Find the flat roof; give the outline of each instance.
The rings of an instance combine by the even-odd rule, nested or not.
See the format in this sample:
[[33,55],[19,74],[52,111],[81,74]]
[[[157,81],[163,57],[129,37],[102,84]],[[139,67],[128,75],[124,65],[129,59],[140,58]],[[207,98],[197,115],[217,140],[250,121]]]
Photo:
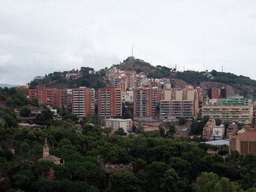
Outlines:
[[229,147],[229,140],[214,140],[212,141],[200,142],[203,143],[211,145],[228,145]]

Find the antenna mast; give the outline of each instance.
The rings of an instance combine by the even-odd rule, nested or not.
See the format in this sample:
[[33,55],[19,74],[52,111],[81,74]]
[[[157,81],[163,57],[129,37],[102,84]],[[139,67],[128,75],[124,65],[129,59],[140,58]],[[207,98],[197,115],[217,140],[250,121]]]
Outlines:
[[133,55],[133,44],[132,46],[132,57]]

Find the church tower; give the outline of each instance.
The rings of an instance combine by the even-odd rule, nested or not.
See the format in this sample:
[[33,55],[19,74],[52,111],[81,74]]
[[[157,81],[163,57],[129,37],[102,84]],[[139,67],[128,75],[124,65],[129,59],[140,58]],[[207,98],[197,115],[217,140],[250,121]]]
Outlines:
[[49,147],[47,143],[47,138],[45,138],[45,145],[43,147],[43,158],[49,155]]

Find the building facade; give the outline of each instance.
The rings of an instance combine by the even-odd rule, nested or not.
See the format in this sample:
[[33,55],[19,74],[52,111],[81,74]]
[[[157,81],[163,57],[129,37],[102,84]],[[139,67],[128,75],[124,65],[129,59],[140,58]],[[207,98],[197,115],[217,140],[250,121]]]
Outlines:
[[29,98],[31,101],[36,98],[37,98],[38,102],[39,105],[46,104],[46,103],[49,104],[53,104],[57,105],[58,103],[57,101],[55,104],[56,99],[54,99],[54,93],[56,94],[56,91],[54,92],[54,89],[50,89],[43,87],[37,86],[36,89],[29,89]]
[[159,94],[161,90],[152,88],[150,87],[143,87],[145,88],[134,89],[133,92],[133,116],[134,120],[143,121],[149,121],[156,120],[158,116],[157,115],[157,106],[158,102],[160,99]]
[[218,99],[217,104],[218,105],[234,106],[252,106],[253,104],[252,99],[248,99],[243,97],[245,96],[235,95],[233,96],[229,96],[225,99]]
[[235,150],[239,152],[241,154],[245,155],[249,153],[254,153],[252,154],[256,155],[256,129],[254,128],[249,128],[244,132],[235,136],[231,137],[230,136],[229,143],[229,152],[231,152],[231,150]]
[[199,104],[198,94],[197,90],[194,89],[190,87],[183,90],[181,89],[164,90],[163,93],[163,100],[160,100],[160,107],[159,105],[160,111],[160,119],[166,119],[170,118],[173,119],[184,118],[188,121],[190,121],[197,117]]
[[105,87],[107,88],[102,88],[98,90],[98,115],[103,118],[110,118],[120,116],[122,116],[122,97],[121,90],[117,88],[113,87]]
[[109,127],[113,129],[113,131],[117,131],[119,128],[123,128],[125,130],[123,131],[129,132],[127,131],[132,131],[132,120],[130,119],[107,119],[103,120],[105,121],[105,127]]
[[78,118],[81,118],[86,116],[86,115],[95,113],[95,90],[91,88],[79,87],[81,88],[73,89],[72,90],[72,113],[78,116]]
[[253,106],[203,106],[202,109],[202,116],[208,116],[211,118],[215,119],[219,119],[223,121],[235,122],[248,124],[253,122]]

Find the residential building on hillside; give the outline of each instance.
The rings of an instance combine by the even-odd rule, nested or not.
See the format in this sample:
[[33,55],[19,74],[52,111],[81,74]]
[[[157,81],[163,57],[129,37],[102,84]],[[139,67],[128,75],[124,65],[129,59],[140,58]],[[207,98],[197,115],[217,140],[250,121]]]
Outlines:
[[119,116],[122,116],[122,97],[121,90],[117,88],[113,87],[106,87],[98,90],[98,115],[103,118],[111,118]]
[[108,128],[109,128],[109,127],[113,129],[113,131],[117,131],[119,128],[123,128],[125,130],[123,131],[129,132],[127,131],[132,131],[132,120],[130,119],[107,119],[103,120],[105,121],[105,127]]
[[86,115],[95,113],[95,90],[91,88],[79,87],[81,88],[72,89],[72,113],[73,113],[79,117],[77,118],[81,118],[86,116]]
[[182,117],[189,121],[193,120],[192,119],[197,117],[198,113],[199,102],[198,99],[198,94],[197,90],[196,90],[191,87],[189,87],[185,89],[180,89],[164,90],[163,93],[163,98],[160,102],[160,119],[166,119],[170,118],[173,119],[177,119]]
[[202,116],[208,116],[211,118],[215,119],[219,119],[223,121],[235,122],[248,124],[253,122],[253,106],[203,106],[202,109]]
[[238,125],[233,122],[233,123],[229,125],[226,132],[227,132],[227,137],[229,138],[231,136],[235,136],[233,135],[237,134],[238,130]]
[[37,98],[38,102],[39,105],[48,104],[57,105],[55,106],[63,107],[61,106],[61,102],[60,91],[62,90],[55,89],[51,89],[44,87],[37,86],[36,89],[29,89],[29,98],[31,101],[35,98]]
[[205,125],[205,127],[203,129],[202,134],[202,138],[208,140],[210,140],[210,138],[213,132],[213,128],[216,124],[215,119],[209,119]]
[[136,87],[136,71],[128,70],[122,70],[118,69],[115,67],[114,67],[108,71],[106,75],[108,80],[110,81],[111,85],[117,88],[119,88],[123,91],[125,91],[127,88],[132,89]]
[[208,91],[208,95],[209,99],[219,99],[220,97],[220,90],[217,88],[210,88]]
[[225,129],[224,124],[222,124],[218,126],[217,125],[213,126],[212,140],[213,139],[222,139],[224,137],[225,133]]
[[203,129],[202,134],[202,138],[206,140],[219,140],[223,138],[225,134],[225,128],[223,124],[219,125],[220,126],[216,125],[216,123],[215,119],[209,119],[207,123],[206,123],[204,128]]
[[157,108],[158,102],[160,99],[160,93],[162,93],[162,91],[163,90],[150,87],[142,87],[144,88],[134,89],[133,92],[133,115],[134,120],[143,121],[152,121],[157,119],[158,117],[158,113]]
[[236,94],[237,95],[231,96],[229,96],[225,99],[218,99],[217,104],[218,105],[234,106],[251,106],[253,105],[252,100],[253,99],[248,99],[243,97],[245,96],[241,96]]

